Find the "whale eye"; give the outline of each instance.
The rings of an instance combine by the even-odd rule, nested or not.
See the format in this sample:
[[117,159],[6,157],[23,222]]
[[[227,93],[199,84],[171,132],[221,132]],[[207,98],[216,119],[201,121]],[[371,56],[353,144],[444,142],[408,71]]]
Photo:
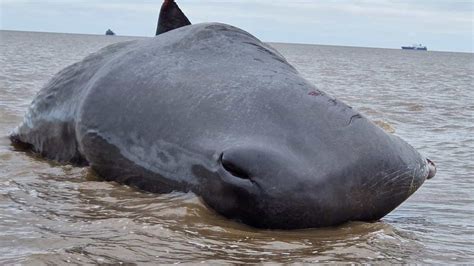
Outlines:
[[225,158],[224,154],[222,153],[220,157],[220,162],[224,169],[232,175],[239,178],[244,179],[251,179],[250,175],[247,171],[240,167],[235,163]]

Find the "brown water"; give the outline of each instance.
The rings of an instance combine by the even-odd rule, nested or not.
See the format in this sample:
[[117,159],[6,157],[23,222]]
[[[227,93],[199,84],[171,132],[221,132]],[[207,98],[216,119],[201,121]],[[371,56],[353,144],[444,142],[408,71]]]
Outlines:
[[85,168],[59,165],[24,153],[13,151],[7,138],[8,133],[19,123],[34,95],[51,76],[64,67],[109,44],[131,38],[116,37],[17,32],[0,31],[0,263],[51,264],[72,263],[136,263],[141,264],[187,262],[249,263],[262,262],[336,262],[447,263],[474,263],[474,165],[473,161],[474,141],[474,54],[405,51],[307,45],[274,44],[300,71],[320,89],[333,95],[358,109],[388,131],[398,134],[438,164],[438,174],[396,210],[377,223],[351,223],[335,228],[294,231],[267,231],[250,228],[220,217],[205,207],[195,195],[179,193],[160,195],[145,193],[119,184],[102,182]]

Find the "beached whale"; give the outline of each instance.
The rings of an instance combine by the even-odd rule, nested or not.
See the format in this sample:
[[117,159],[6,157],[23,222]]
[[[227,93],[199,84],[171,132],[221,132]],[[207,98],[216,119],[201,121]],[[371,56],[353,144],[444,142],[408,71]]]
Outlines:
[[111,45],[58,73],[36,96],[23,121],[11,136],[12,142],[26,144],[46,158],[66,163],[87,164],[106,180],[116,181],[153,192],[194,191],[209,206],[222,215],[256,227],[287,229],[331,226],[350,221],[372,221],[380,219],[404,201],[435,173],[434,165],[403,140],[385,132],[351,107],[319,90],[304,78],[275,50],[245,31],[229,25],[213,23],[191,25],[174,1],[164,1],[156,38]]

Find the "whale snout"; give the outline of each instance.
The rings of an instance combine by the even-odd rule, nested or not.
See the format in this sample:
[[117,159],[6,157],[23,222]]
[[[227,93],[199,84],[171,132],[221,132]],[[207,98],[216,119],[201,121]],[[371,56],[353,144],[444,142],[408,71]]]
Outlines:
[[[431,160],[415,156],[409,165],[404,161],[394,159],[383,153],[378,155],[383,158],[383,164],[372,157],[349,164],[331,164],[327,162],[318,164],[316,160],[306,160],[289,149],[278,149],[272,145],[260,146],[246,145],[224,149],[219,153],[215,153],[213,167],[205,171],[195,171],[196,175],[201,176],[201,195],[205,203],[223,216],[260,228],[289,229],[320,227],[338,224],[351,220],[372,221],[380,219],[399,205],[418,189],[426,179],[432,178],[436,173],[436,166]],[[419,167],[423,159],[425,163],[423,168]]]
[[434,162],[429,159],[427,159],[429,172],[427,178],[427,179],[431,179],[436,175],[437,171],[436,164],[435,166]]

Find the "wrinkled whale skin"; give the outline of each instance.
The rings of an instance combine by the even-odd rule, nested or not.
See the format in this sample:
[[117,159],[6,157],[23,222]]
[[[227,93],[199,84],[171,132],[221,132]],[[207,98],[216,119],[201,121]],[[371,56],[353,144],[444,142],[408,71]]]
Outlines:
[[205,203],[222,215],[256,227],[286,229],[332,226],[353,220],[372,221],[380,219],[399,205],[418,189],[429,175],[427,160],[400,138],[386,133],[349,106],[323,92],[306,80],[275,50],[243,30],[225,24],[207,23],[187,26],[164,33],[154,38],[111,45],[58,73],[36,96],[23,122],[11,135],[12,142],[31,144],[32,149],[48,159],[79,164],[87,164],[103,178],[134,186],[150,192],[192,191],[201,196]]

